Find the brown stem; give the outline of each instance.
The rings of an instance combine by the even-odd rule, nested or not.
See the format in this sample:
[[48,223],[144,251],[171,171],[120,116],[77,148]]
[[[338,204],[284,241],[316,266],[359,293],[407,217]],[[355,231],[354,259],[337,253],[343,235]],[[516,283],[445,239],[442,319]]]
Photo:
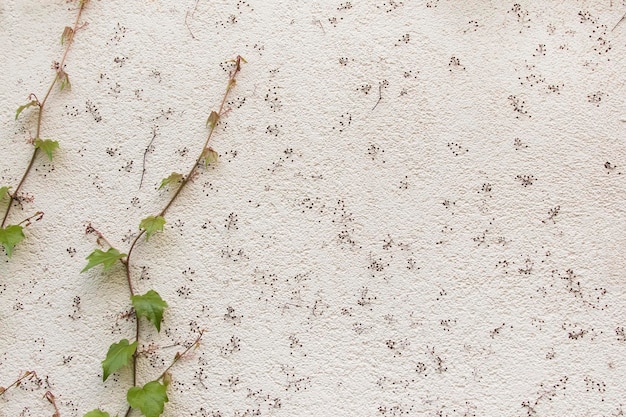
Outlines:
[[27,227],[31,225],[34,218],[34,221],[38,221],[42,219],[45,212],[39,211],[34,214],[23,220],[19,223],[17,224],[20,225],[25,224],[24,228],[25,227]]
[[[201,152],[187,176],[183,178],[181,184],[168,202],[158,215],[163,217],[167,211],[179,195],[182,190],[192,177],[203,158],[203,155],[214,132],[217,123],[210,123],[210,130]],[[224,107],[230,91],[236,82],[236,75],[241,69],[241,61],[245,61],[241,56],[237,56],[235,60],[235,68],[229,78],[227,87],[219,107],[218,116],[218,122],[224,111]],[[128,286],[132,297],[134,294],[131,276],[131,256],[140,239],[146,231],[143,228],[132,243],[125,259],[121,260],[125,267]],[[162,379],[170,368],[195,345],[197,344],[202,336],[202,331],[196,341],[181,354],[177,354],[173,362],[161,375],[158,379]],[[137,351],[133,356],[133,387],[137,385]],[[139,341],[140,334],[138,317],[135,315],[136,335],[136,341]],[[125,415],[127,417],[130,415],[132,408],[129,406]]]
[[[36,134],[34,140],[40,139],[40,135],[42,122],[42,117],[45,105],[51,93],[54,86],[59,79],[59,71],[62,70],[75,34],[76,30],[78,30],[78,24],[83,10],[86,5],[87,1],[81,1],[74,25],[72,35],[68,38],[66,47],[60,63],[54,78],[47,91],[42,101],[36,100],[39,108],[36,129]],[[5,226],[14,201],[16,201],[18,193],[31,170],[38,153],[39,148],[34,148],[30,161],[16,189],[10,196],[5,214],[4,215],[0,228],[4,228]]]
[[196,340],[181,353],[177,352],[173,361],[166,369],[157,379],[158,380],[163,379],[168,371],[183,357],[195,346],[196,348],[199,344],[199,342],[203,336],[204,330],[201,330]]
[[56,397],[53,395],[51,391],[47,391],[44,395],[44,396],[53,406],[55,410],[55,412],[52,417],[61,417],[61,415],[56,403]]
[[[201,152],[187,176],[183,178],[182,182],[170,200],[158,215],[163,217],[167,211],[176,199],[184,187],[189,181],[203,158],[204,151],[207,147],[210,140],[215,130],[217,123],[211,123],[209,133]],[[236,81],[236,74],[240,71],[242,58],[241,56],[237,56],[235,60],[236,66],[229,78],[228,84],[220,105],[218,112],[218,122],[224,111],[224,106],[230,92]]]
[[20,385],[23,380],[27,378],[30,379],[37,376],[35,371],[26,371],[24,374],[19,377],[11,384],[7,387],[6,388],[2,387],[0,387],[0,396],[4,395],[7,391],[13,387],[16,387]]
[[15,191],[11,193],[9,198],[8,205],[1,224],[0,223],[0,228],[4,228],[10,212],[13,202],[17,200],[17,195],[21,187],[29,173],[34,163],[36,156],[38,152],[39,148],[35,148],[32,154],[31,159],[28,166],[21,179]]
[[[141,237],[145,232],[144,228],[137,236],[133,241],[131,245],[128,253],[124,262],[126,273],[127,280],[131,297],[134,296],[134,289],[132,283],[130,267],[130,260],[133,250]],[[133,372],[132,371],[133,378],[133,386],[136,386],[137,374],[137,352],[134,353],[132,362]],[[135,314],[135,341],[139,341],[140,334],[140,330],[138,318]]]

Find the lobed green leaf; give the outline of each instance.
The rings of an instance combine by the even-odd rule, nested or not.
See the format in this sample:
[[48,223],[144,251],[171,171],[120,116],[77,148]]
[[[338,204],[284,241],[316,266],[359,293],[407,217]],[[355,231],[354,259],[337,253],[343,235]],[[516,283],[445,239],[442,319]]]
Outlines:
[[183,175],[179,173],[175,172],[172,172],[167,178],[163,179],[159,188],[160,189],[161,189],[166,186],[173,183],[178,183],[183,179]]
[[146,234],[146,240],[148,240],[150,236],[154,233],[158,231],[163,231],[164,224],[166,223],[164,216],[149,216],[143,219],[140,223],[139,228],[145,230]]
[[162,320],[164,310],[168,305],[155,290],[149,290],[146,294],[133,296],[132,295],[131,300],[137,316],[141,316],[145,317],[154,324],[158,332],[160,332],[160,327]]
[[15,117],[15,119],[16,121],[22,111],[32,106],[37,105],[38,105],[38,102],[34,100],[24,105],[19,106],[17,109]]
[[138,343],[136,342],[129,344],[128,339],[124,339],[119,342],[111,345],[107,353],[105,360],[102,361],[103,377],[104,382],[113,373],[130,363],[131,360],[136,350]]
[[141,387],[133,387],[128,390],[127,395],[127,400],[131,407],[135,409],[140,409],[142,413],[145,417],[159,417],[163,412],[165,402],[169,401],[166,392],[167,386],[156,381],[152,381]]
[[98,265],[102,264],[104,271],[109,269],[118,261],[127,256],[126,254],[121,253],[114,248],[110,248],[105,252],[99,249],[94,250],[92,253],[85,258],[88,262],[87,266],[81,271],[81,273],[86,271]]
[[54,141],[49,139],[41,140],[43,139],[36,139],[34,144],[36,149],[37,148],[38,148],[45,152],[51,161],[52,161],[52,152],[60,147],[58,141]]
[[141,387],[131,387],[126,395],[126,399],[132,408],[140,409],[142,414],[147,417],[158,417],[162,414],[165,403],[169,401],[166,391],[167,389],[167,385],[162,384],[158,381],[152,381]]
[[10,225],[5,228],[0,228],[0,242],[3,246],[7,255],[9,258],[12,256],[13,248],[25,238],[23,231],[23,227],[19,225]]
[[204,159],[205,167],[212,163],[215,163],[219,161],[219,154],[214,150],[210,147],[206,147],[200,157]]
[[110,417],[109,413],[101,411],[102,410],[96,409],[85,414],[83,417]]

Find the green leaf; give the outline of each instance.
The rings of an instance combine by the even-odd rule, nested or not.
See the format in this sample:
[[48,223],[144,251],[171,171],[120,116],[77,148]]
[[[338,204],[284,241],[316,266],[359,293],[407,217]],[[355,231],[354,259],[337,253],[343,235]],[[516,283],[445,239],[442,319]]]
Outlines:
[[1,187],[0,188],[0,201],[2,201],[5,197],[9,195],[9,189],[12,187],[8,186],[3,186]]
[[163,179],[159,188],[160,189],[172,183],[177,183],[181,181],[183,177],[183,175],[179,173],[175,172],[172,172],[167,178]]
[[137,348],[137,342],[130,344],[127,339],[123,339],[119,343],[115,343],[111,345],[106,356],[105,360],[102,361],[103,375],[103,382],[113,373],[130,363],[131,360]]
[[84,417],[110,417],[109,413],[101,411],[102,410],[96,409],[85,414]]
[[81,273],[86,271],[102,263],[105,271],[109,269],[118,261],[123,258],[127,256],[127,255],[120,252],[114,248],[110,248],[107,252],[105,252],[99,249],[94,250],[91,254],[84,258],[89,261],[87,265],[81,272]]
[[3,246],[8,257],[10,258],[12,255],[13,248],[25,238],[23,231],[23,227],[19,225],[10,225],[5,228],[0,228],[0,242]]
[[219,158],[219,154],[214,150],[210,147],[206,147],[201,156],[204,160],[205,166],[206,168],[209,164],[218,162]]
[[38,105],[38,102],[34,100],[24,105],[19,106],[16,112],[15,119],[16,121],[22,111],[32,106],[37,105]]
[[219,120],[220,117],[218,113],[214,111],[213,110],[210,114],[210,115],[207,120],[206,126],[209,127],[209,125],[211,129],[214,129]]
[[49,139],[41,140],[43,139],[36,139],[34,145],[35,143],[35,148],[38,148],[45,152],[48,156],[50,160],[51,162],[52,160],[52,152],[60,147],[58,141],[54,141]]
[[140,222],[139,228],[146,231],[146,240],[148,240],[150,236],[154,233],[158,231],[163,231],[163,227],[166,222],[164,216],[149,216]]
[[164,403],[169,401],[166,392],[167,386],[156,381],[152,381],[141,387],[133,387],[128,390],[127,396],[127,400],[131,407],[135,409],[140,409],[143,415],[147,417],[158,417],[163,413],[164,407]]
[[156,329],[160,332],[160,326],[162,319],[164,310],[168,305],[155,290],[149,290],[146,294],[133,296],[131,298],[132,303],[137,315],[145,317],[155,325]]

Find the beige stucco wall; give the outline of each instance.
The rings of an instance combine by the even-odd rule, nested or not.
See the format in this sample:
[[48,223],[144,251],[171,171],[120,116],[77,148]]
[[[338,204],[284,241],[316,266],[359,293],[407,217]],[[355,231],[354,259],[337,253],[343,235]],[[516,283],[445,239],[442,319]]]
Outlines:
[[[159,211],[170,195],[157,187],[171,171],[187,172],[204,142],[206,117],[219,103],[227,78],[224,62],[240,53],[246,60],[225,116],[212,141],[222,160],[192,181],[168,214],[166,229],[138,247],[133,274],[140,292],[155,288],[169,304],[160,335],[144,326],[138,377],[143,383],[157,376],[199,329],[206,329],[201,347],[175,367],[164,416],[619,416],[626,406],[626,259],[625,28],[626,1],[464,1],[321,1],[91,0],[66,63],[73,90],[52,95],[41,133],[61,143],[53,164],[39,158],[23,189],[33,200],[11,214],[14,223],[40,209],[45,212],[10,259],[0,253],[0,385],[8,385],[24,370],[36,370],[42,383],[28,383],[0,398],[0,417],[52,415],[43,394],[49,389],[58,399],[62,417],[80,416],[97,407],[123,416],[130,373],[126,368],[103,384],[100,363],[111,343],[134,336],[132,321],[123,317],[130,307],[123,267],[79,273],[97,243],[84,229],[90,222],[123,252],[142,218]],[[3,66],[0,72],[0,185],[16,185],[28,162],[35,112],[14,119],[15,110],[31,92],[43,95],[53,75],[49,65],[61,55],[60,34],[75,16],[75,4],[59,0],[5,0],[0,3],[0,42]],[[144,151],[154,136],[141,189]]]

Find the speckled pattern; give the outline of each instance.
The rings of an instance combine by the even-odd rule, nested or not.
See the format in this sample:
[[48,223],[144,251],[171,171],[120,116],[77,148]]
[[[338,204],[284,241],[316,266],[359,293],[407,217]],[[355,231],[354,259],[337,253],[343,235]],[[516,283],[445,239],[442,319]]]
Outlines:
[[[11,259],[0,253],[0,386],[7,386],[23,371],[36,370],[38,377],[0,397],[0,417],[53,415],[44,393],[55,394],[62,417],[80,417],[98,406],[113,415],[124,415],[131,372],[124,368],[103,383],[100,363],[112,343],[135,336],[123,265],[80,273],[97,242],[85,227],[95,227],[122,252],[126,252],[142,218],[159,212],[173,190],[157,188],[172,171],[188,172],[202,148],[209,112],[217,108],[228,79],[229,61],[240,53],[246,60],[211,143],[221,161],[200,171],[169,210],[165,230],[137,246],[132,271],[137,291],[157,290],[168,304],[160,334],[143,322],[139,351],[139,383],[158,377],[176,354],[205,330],[200,348],[174,366],[164,417],[301,417],[496,416],[500,417],[621,416],[626,412],[626,104],[624,75],[626,47],[626,0],[494,1],[411,0],[393,1],[91,0],[65,64],[73,89],[52,94],[43,120],[42,137],[60,141],[54,160],[38,159],[9,222],[16,223],[40,209],[46,215],[30,226]],[[60,59],[62,27],[73,24],[77,2],[29,0],[0,1],[0,44],[4,66],[0,74],[0,185],[16,186],[28,162],[37,111],[27,108],[16,122],[14,109],[28,101],[28,93],[43,94],[52,78],[51,62]]]

